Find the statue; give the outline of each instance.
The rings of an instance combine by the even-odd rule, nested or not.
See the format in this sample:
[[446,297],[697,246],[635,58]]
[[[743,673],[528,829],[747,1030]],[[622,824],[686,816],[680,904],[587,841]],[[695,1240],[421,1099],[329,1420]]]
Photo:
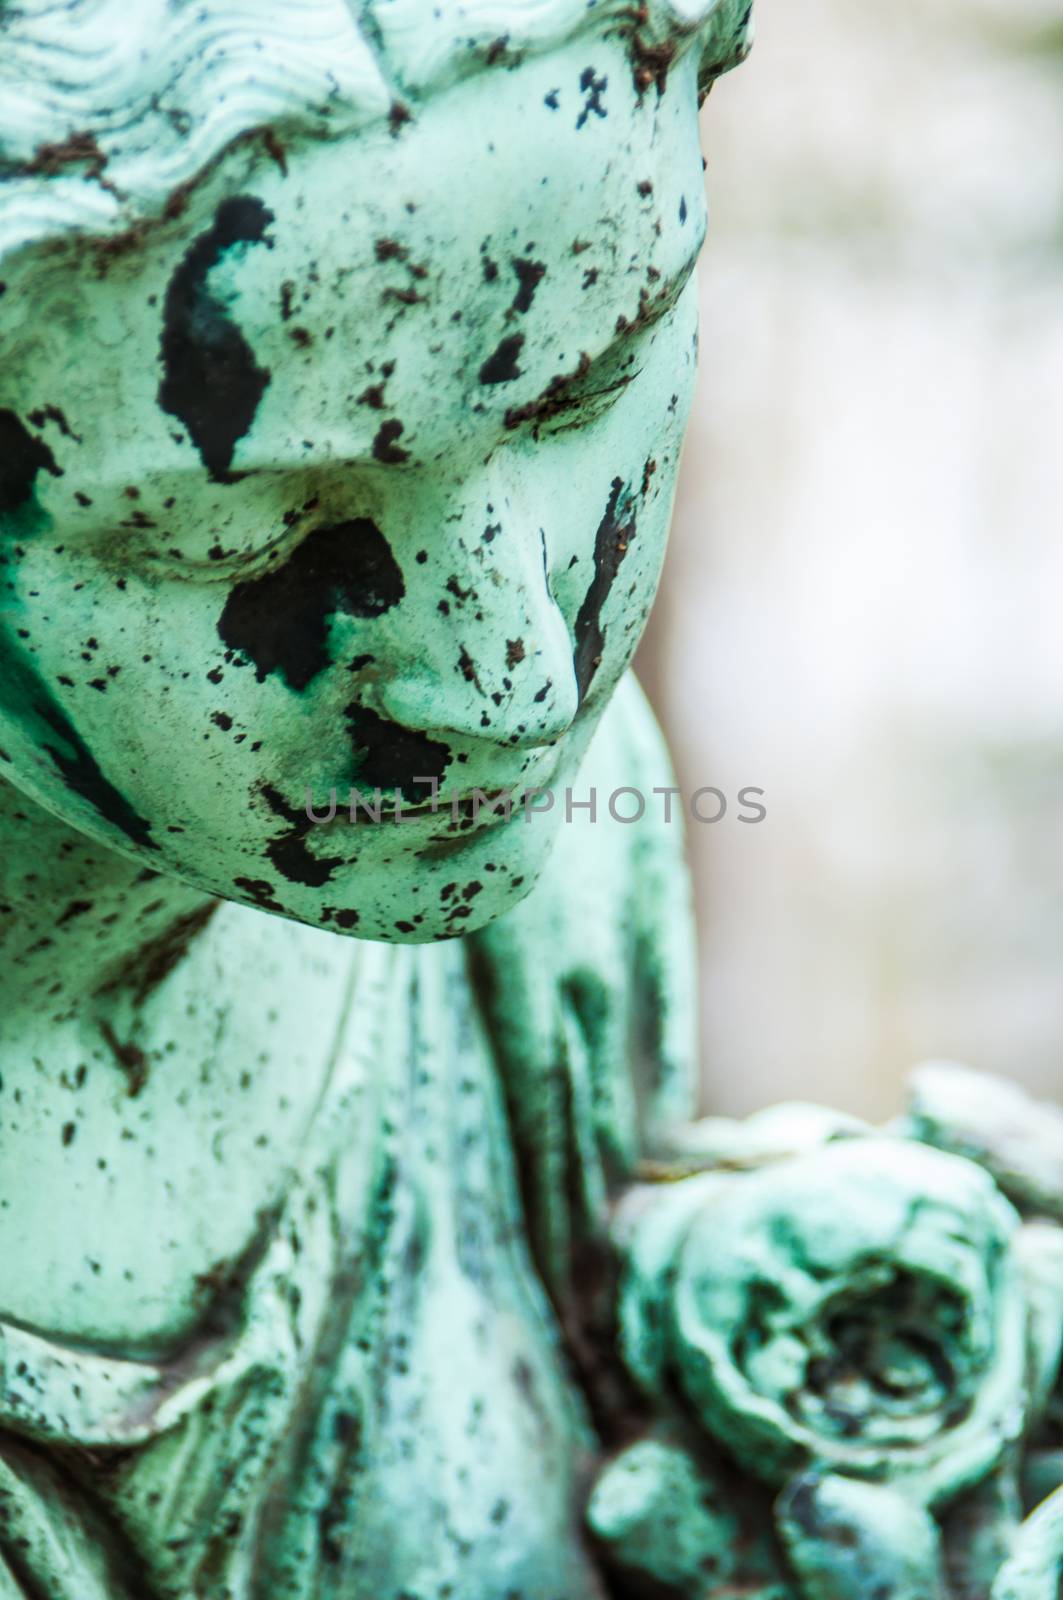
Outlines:
[[[751,24],[743,0],[205,1],[0,3],[0,1238],[0,1597],[59,1600],[601,1600],[602,1596],[777,1597],[1048,1595],[1063,1544],[1051,1434],[1063,1275],[1054,1223],[1019,1221],[1062,1185],[1015,1189],[1013,1152],[948,1147],[957,1109],[883,1133],[803,1108],[733,1124],[690,1124],[690,928],[679,829],[660,806],[629,827],[603,801],[623,789],[675,793],[654,725],[626,672],[657,582],[695,361],[693,269],[705,224],[696,110],[714,78],[744,54]],[[1020,1456],[1038,1468],[1041,1508],[1021,1527]]]

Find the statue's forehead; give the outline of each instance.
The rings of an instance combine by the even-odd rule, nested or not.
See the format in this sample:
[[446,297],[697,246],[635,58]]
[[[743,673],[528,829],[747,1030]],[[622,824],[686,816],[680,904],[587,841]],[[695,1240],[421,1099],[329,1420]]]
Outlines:
[[[436,401],[444,391],[471,413],[504,416],[533,403],[549,384],[610,348],[624,331],[654,319],[673,298],[697,253],[702,219],[701,177],[690,104],[639,105],[626,72],[601,43],[567,51],[436,102],[413,138],[319,148],[305,173],[305,201],[278,177],[261,198],[274,211],[275,248],[259,257],[263,279],[277,278],[285,260],[292,289],[287,340],[304,328],[317,345],[316,369],[322,377],[339,352],[371,377],[388,364],[390,400],[416,409],[422,428],[438,418]],[[301,226],[321,203],[320,225]],[[273,346],[280,332],[276,324],[264,338]]]
[[[129,253],[89,250],[66,317],[34,318],[27,393],[0,398],[20,414],[58,403],[88,444],[94,431],[113,457],[129,438],[129,462],[114,470],[137,479],[136,456],[160,472],[185,470],[194,442],[166,369],[182,362],[181,341],[234,328],[266,382],[226,465],[234,470],[320,460],[426,461],[464,435],[475,449],[530,415],[591,362],[653,321],[671,305],[696,255],[704,216],[693,85],[679,73],[665,96],[637,94],[621,44],[585,37],[511,72],[485,73],[433,98],[412,123],[321,140],[248,142],[190,194],[179,222]],[[78,322],[80,361],[70,361],[70,317]]]

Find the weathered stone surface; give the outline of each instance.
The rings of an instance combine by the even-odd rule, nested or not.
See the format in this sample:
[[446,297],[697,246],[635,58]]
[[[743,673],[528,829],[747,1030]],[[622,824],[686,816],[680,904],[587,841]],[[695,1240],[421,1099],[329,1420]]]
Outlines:
[[[690,1126],[690,921],[678,828],[649,814],[630,828],[604,810],[613,789],[668,786],[668,760],[627,669],[658,575],[695,355],[690,274],[702,236],[698,99],[749,38],[745,5],[387,0],[365,6],[118,5],[73,3],[0,9],[0,240],[5,357],[0,377],[0,1587],[23,1600],[603,1600],[607,1596],[831,1600],[1037,1600],[1059,1565],[1055,1498],[1020,1525],[1020,1501],[1058,1483],[1061,1250],[1050,1161],[1024,1186],[995,1129],[973,1140],[947,1108],[887,1133],[808,1107]],[[380,790],[390,813],[351,822],[338,790]],[[549,789],[556,805],[535,815],[476,800]]]
[[[1063,1335],[1063,1232],[1036,1210],[1055,1212],[1059,1196],[1042,1186],[1034,1215],[1023,1217],[996,1186],[994,1150],[1015,1128],[984,1121],[986,1165],[933,1149],[916,1138],[911,1122],[883,1132],[798,1105],[730,1128],[722,1118],[673,1142],[679,1153],[646,1168],[650,1181],[629,1191],[616,1212],[615,1234],[621,1257],[617,1347],[657,1428],[671,1426],[695,1476],[713,1460],[742,1467],[721,1502],[735,1520],[736,1584],[763,1584],[763,1555],[749,1559],[750,1532],[774,1515],[785,1590],[806,1600],[845,1600],[872,1594],[899,1600],[1024,1600],[1061,1575],[1050,1507],[1022,1519],[1060,1485],[1060,1354]],[[956,1072],[965,1089],[952,1125],[939,1099],[933,1139],[951,1150],[967,1140],[979,1106],[1005,1102],[1007,1087]],[[617,1549],[644,1553],[648,1544],[637,1516],[630,1526],[615,1518]],[[683,1547],[673,1539],[657,1562],[663,1572]],[[691,1583],[691,1594],[729,1593]],[[1039,1113],[1027,1100],[1023,1114],[1032,1124]]]
[[[690,1108],[690,928],[679,826],[619,824],[605,810],[613,788],[669,784],[667,758],[627,669],[657,582],[695,361],[692,274],[705,225],[697,113],[706,85],[747,47],[745,4],[477,0],[123,5],[31,3],[0,8],[0,1132],[0,1588],[48,1600],[441,1596],[597,1599],[607,1587],[582,1515],[625,1378],[601,1337],[611,1314],[610,1204],[642,1158]],[[566,807],[600,788],[598,817]],[[349,791],[380,791],[372,821]],[[554,810],[520,803],[550,789]]]

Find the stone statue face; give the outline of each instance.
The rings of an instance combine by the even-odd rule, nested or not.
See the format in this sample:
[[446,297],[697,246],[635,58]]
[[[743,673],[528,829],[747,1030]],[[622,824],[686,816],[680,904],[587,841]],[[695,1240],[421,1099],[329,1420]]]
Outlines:
[[[43,243],[4,265],[5,361],[0,376],[0,773],[84,832],[218,895],[368,938],[429,939],[476,929],[531,888],[554,838],[586,744],[637,644],[659,573],[694,365],[695,301],[690,275],[704,228],[695,51],[677,60],[664,88],[639,91],[619,40],[585,35],[509,69],[486,70],[431,98],[415,115],[329,140],[248,135],[168,205],[169,217],[113,240]],[[350,787],[425,806],[433,778],[442,803],[482,791],[553,789],[554,811],[531,821],[425,810],[401,823],[346,820]],[[328,827],[311,824],[303,810],[308,787],[321,815],[334,788],[340,809]]]

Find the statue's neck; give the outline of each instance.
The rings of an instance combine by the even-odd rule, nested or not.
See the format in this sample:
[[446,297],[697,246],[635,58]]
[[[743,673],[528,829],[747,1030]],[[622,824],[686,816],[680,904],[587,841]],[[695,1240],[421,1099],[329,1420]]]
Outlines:
[[144,965],[167,959],[167,946],[190,938],[216,905],[210,896],[157,873],[81,835],[0,778],[0,1041],[19,1038],[28,1024],[39,1037],[40,1029],[74,1018],[85,1003],[107,986],[134,986],[143,980]]

